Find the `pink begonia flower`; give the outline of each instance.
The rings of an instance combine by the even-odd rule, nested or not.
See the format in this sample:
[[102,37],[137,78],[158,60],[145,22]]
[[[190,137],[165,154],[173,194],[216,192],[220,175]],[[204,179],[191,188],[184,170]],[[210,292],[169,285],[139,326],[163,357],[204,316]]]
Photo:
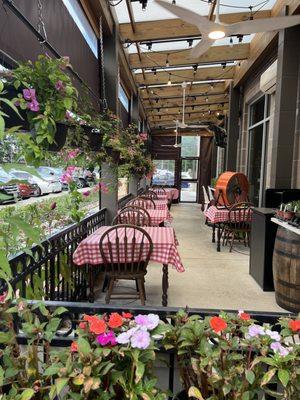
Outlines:
[[73,159],[80,153],[80,149],[74,149],[76,150],[72,150],[67,153],[67,159]]
[[58,80],[55,84],[55,89],[58,91],[62,90],[63,88],[64,90],[64,85],[62,81],[60,80]]
[[100,345],[105,346],[109,344],[110,345],[115,346],[117,343],[115,335],[113,331],[108,331],[110,332],[102,334],[98,336],[97,337],[97,341]]
[[149,332],[142,330],[138,330],[132,335],[131,340],[131,346],[134,348],[143,349],[147,349],[149,346],[151,342],[150,336]]
[[151,314],[145,315],[138,314],[134,319],[137,325],[141,327],[144,327],[149,330],[153,330],[154,329],[158,326],[159,322],[159,316],[155,314]]
[[27,109],[28,107],[31,111],[35,112],[38,112],[40,108],[39,107],[39,102],[38,104],[37,100],[33,100],[29,103],[27,103]]
[[148,137],[147,133],[140,133],[139,136],[143,141],[147,141]]
[[90,196],[91,192],[90,191],[86,191],[81,194],[84,194],[82,195],[86,197]]
[[36,93],[35,89],[23,89],[23,96],[25,100],[36,100]]
[[66,170],[67,173],[71,174],[75,173],[73,172],[78,168],[75,166],[68,166]]
[[7,295],[7,292],[3,292],[2,296],[1,294],[0,297],[0,303],[4,303],[6,299]]

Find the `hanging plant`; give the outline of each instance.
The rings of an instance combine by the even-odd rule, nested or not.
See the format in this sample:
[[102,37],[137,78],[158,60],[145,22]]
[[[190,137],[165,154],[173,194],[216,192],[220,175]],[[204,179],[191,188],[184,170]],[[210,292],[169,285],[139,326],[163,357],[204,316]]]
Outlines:
[[60,59],[53,59],[46,55],[40,55],[36,62],[29,61],[21,64],[15,69],[6,75],[7,79],[6,86],[9,94],[13,92],[12,86],[18,93],[12,100],[22,114],[24,120],[22,124],[22,129],[31,131],[28,139],[26,139],[26,143],[29,148],[27,158],[35,158],[40,156],[35,148],[52,151],[56,151],[63,147],[66,141],[68,127],[66,113],[77,109],[77,98],[78,94],[70,78],[65,72],[66,68],[70,66],[68,57],[64,57]]

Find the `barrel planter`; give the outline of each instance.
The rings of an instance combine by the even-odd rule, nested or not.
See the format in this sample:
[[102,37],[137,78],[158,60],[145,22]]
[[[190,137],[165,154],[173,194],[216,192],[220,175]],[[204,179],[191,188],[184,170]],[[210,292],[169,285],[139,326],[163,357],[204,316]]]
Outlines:
[[101,150],[103,135],[100,131],[100,130],[87,125],[83,125],[82,127],[84,131],[84,134],[87,138],[88,144],[91,150],[93,151],[97,151]]
[[275,243],[273,257],[273,270],[275,293],[276,301],[278,305],[287,310],[296,313],[300,312],[300,235],[282,227],[278,227]]

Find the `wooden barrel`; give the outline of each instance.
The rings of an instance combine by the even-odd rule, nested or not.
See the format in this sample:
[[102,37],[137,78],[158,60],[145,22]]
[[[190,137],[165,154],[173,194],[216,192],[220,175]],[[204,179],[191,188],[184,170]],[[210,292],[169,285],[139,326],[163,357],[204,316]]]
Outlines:
[[282,227],[278,227],[275,243],[273,257],[273,272],[274,282],[276,301],[278,305],[287,310],[296,313],[300,312],[300,235]]
[[249,185],[247,177],[243,173],[227,171],[220,175],[216,183],[215,188],[214,196],[219,204],[228,206],[240,202],[247,201],[248,197]]

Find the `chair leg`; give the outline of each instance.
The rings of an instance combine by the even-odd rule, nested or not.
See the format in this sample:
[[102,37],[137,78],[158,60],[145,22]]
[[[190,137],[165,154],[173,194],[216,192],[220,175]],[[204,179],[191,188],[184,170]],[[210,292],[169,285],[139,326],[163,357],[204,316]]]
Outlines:
[[113,291],[114,283],[115,278],[114,280],[114,278],[110,278],[109,282],[109,286],[107,292],[106,297],[105,299],[107,305],[110,301],[111,296]]
[[145,300],[147,300],[146,296],[145,283],[145,278],[142,278],[142,282],[141,280],[142,284],[142,287]]
[[235,234],[236,233],[232,232],[232,236],[231,241],[230,248],[229,252],[232,252],[232,250],[235,238]]
[[138,279],[137,280],[137,281],[139,289],[139,296],[141,301],[141,305],[144,306],[145,304],[145,298],[142,286],[142,279],[140,278]]

